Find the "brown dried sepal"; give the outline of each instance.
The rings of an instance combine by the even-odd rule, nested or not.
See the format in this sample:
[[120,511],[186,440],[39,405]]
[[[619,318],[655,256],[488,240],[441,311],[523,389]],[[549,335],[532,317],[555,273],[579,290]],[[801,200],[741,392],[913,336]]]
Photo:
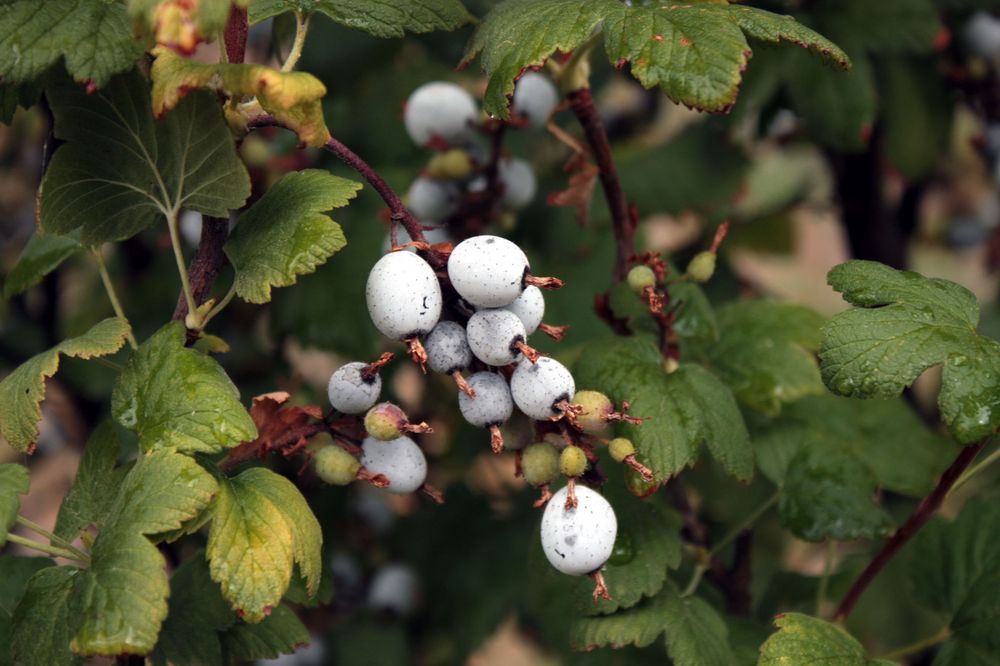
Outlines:
[[550,484],[544,484],[539,488],[540,492],[540,497],[533,504],[533,508],[543,508],[553,496],[550,488]]
[[362,466],[358,470],[355,476],[359,480],[365,481],[378,488],[387,488],[390,484],[389,478],[382,474],[374,474]]
[[434,431],[432,427],[425,422],[415,423],[407,422],[400,425],[400,430],[404,432],[419,434],[433,433]]
[[532,364],[535,364],[542,355],[535,349],[522,340],[519,340],[514,343],[514,347],[518,349]]
[[561,288],[565,285],[564,281],[555,277],[542,277],[526,274],[524,278],[524,284],[538,287],[542,289],[551,290],[555,290]]
[[654,480],[654,473],[648,468],[640,463],[634,454],[630,454],[624,458],[623,462],[641,475],[644,481],[651,482]]
[[361,371],[361,375],[364,380],[369,382],[377,375],[380,370],[394,358],[395,354],[391,352],[385,352],[375,361],[369,364]]
[[567,480],[567,495],[564,507],[565,510],[568,511],[576,508],[578,504],[575,488],[576,484],[576,479],[570,476]]
[[601,571],[597,570],[589,575],[595,583],[595,587],[592,594],[593,602],[596,603],[600,598],[608,601],[612,600]]
[[460,370],[454,370],[451,375],[459,389],[469,397],[474,399],[476,396],[475,391],[470,387]]
[[501,454],[504,448],[504,440],[499,425],[494,424],[489,427],[491,443],[491,448],[494,454]]
[[412,337],[405,340],[408,352],[413,362],[419,365],[425,375],[427,372],[426,364],[428,360],[426,351],[418,337]]
[[583,405],[574,404],[565,399],[554,404],[553,406],[561,412],[557,415],[548,418],[551,422],[557,422],[564,419],[572,426],[578,430],[581,430],[578,418],[584,411]]
[[444,504],[444,499],[443,494],[441,491],[430,484],[425,483],[420,486],[419,491],[433,500],[436,504],[440,505]]
[[569,327],[568,325],[552,325],[542,322],[538,328],[547,335],[557,341],[561,341],[564,337]]

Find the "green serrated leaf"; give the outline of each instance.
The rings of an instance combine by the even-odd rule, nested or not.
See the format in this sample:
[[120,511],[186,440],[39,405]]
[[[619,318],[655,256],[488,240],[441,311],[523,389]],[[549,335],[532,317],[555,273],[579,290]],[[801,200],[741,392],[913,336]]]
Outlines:
[[249,302],[263,303],[271,300],[271,288],[293,285],[299,275],[310,273],[347,244],[341,227],[323,212],[347,205],[361,187],[360,183],[334,176],[325,171],[311,169],[284,175],[248,210],[242,214],[224,249],[236,271],[235,286],[237,295]]
[[829,283],[857,308],[835,315],[823,329],[824,335],[820,356],[823,379],[831,391],[841,395],[867,398],[897,396],[929,367],[943,364],[941,391],[938,400],[943,418],[958,441],[966,444],[978,441],[992,434],[1000,424],[1000,344],[977,333],[979,310],[974,294],[959,285],[945,280],[926,278],[916,273],[899,271],[875,262],[851,261],[834,268],[828,276]]
[[85,359],[114,353],[122,347],[130,330],[128,323],[124,319],[110,318],[98,323],[83,335],[65,340],[54,347],[31,358],[6,376],[0,383],[0,434],[18,451],[31,451],[38,436],[38,423],[41,418],[41,403],[45,394],[45,379],[54,375],[59,368],[60,354]]
[[224,633],[221,637],[228,663],[235,661],[242,662],[265,659],[275,659],[284,654],[291,654],[311,641],[309,632],[292,610],[284,605],[280,605],[267,617],[257,624],[237,623]]
[[44,568],[54,566],[51,559],[40,557],[17,557],[10,555],[0,555],[0,666],[14,666],[13,658],[10,648],[13,636],[13,615],[27,588],[28,582],[32,575]]
[[839,666],[889,666],[891,662],[880,660],[868,660],[862,645],[843,629],[822,620],[797,613],[786,613],[776,617],[775,626],[779,629],[762,645],[758,666],[775,666],[793,664],[827,663]]
[[509,0],[496,6],[485,18],[470,43],[462,60],[467,63],[481,52],[483,67],[489,78],[485,101],[486,112],[507,118],[507,98],[513,91],[515,78],[526,68],[541,65],[554,51],[570,52],[587,40],[598,25],[602,26],[606,51],[612,64],[630,63],[632,75],[648,88],[659,87],[674,101],[707,111],[724,111],[733,105],[750,52],[744,33],[766,41],[787,41],[808,47],[846,67],[849,59],[836,45],[792,19],[756,9],[730,5],[725,2],[689,2],[626,4],[610,0]]
[[114,389],[112,397],[112,414],[117,421],[138,434],[140,448],[144,451],[163,449],[176,449],[180,451],[214,453],[254,439],[257,433],[252,420],[240,402],[238,390],[218,363],[208,356],[185,347],[185,328],[180,322],[172,322],[158,331],[131,356]]
[[71,541],[77,537],[80,531],[92,525],[102,527],[109,513],[116,494],[127,471],[125,467],[116,467],[121,445],[111,421],[104,421],[95,430],[88,441],[72,486],[65,497],[60,508],[54,532],[58,536]]
[[107,525],[98,536],[91,552],[91,566],[80,574],[80,579],[74,584],[71,602],[79,608],[80,624],[71,642],[72,651],[84,655],[115,655],[123,653],[144,654],[153,649],[168,610],[167,601],[170,590],[163,557],[146,536],[177,528],[206,510],[217,487],[214,478],[191,458],[171,450],[157,450],[140,458],[127,475],[115,499]]
[[779,413],[783,404],[794,402],[806,396],[825,392],[814,353],[819,349],[823,317],[811,309],[798,305],[757,300],[736,301],[718,309],[716,315],[720,331],[720,341],[704,348],[702,353],[710,366],[731,389],[739,400],[753,409],[772,415]]
[[250,4],[249,16],[251,25],[285,12],[295,11],[318,12],[347,27],[362,30],[377,37],[390,38],[404,37],[405,32],[424,33],[439,30],[453,30],[473,20],[471,16],[459,0],[407,0],[403,2],[388,0],[256,0]]
[[614,614],[583,618],[574,622],[572,628],[571,641],[575,649],[586,650],[607,646],[616,648],[632,645],[639,647],[645,647],[653,643],[665,630],[667,608],[670,603],[670,596],[676,595],[676,590],[669,592],[662,592],[654,597],[644,600],[628,609]]
[[56,567],[52,566],[40,570],[29,579],[24,593],[13,614],[11,651],[15,663],[24,666],[66,666],[79,663],[79,659],[70,652],[70,640],[78,627],[81,619],[72,600],[73,587],[83,574],[82,570],[66,566]]
[[0,84],[0,123],[9,125],[12,121],[18,108],[28,109],[36,104],[39,98],[41,91],[39,86],[33,83],[16,84],[5,82]]
[[870,538],[888,533],[892,526],[890,515],[873,501],[877,483],[875,477],[854,454],[844,449],[820,449],[804,447],[789,461],[779,502],[779,508],[784,525],[803,540],[818,542],[828,537],[837,540]]
[[217,100],[211,93],[193,92],[157,123],[150,106],[149,85],[138,72],[115,77],[105,89],[89,96],[79,86],[66,82],[48,87],[47,94],[55,119],[55,136],[65,141],[55,152],[42,183],[39,206],[41,227],[48,232],[65,234],[80,227],[83,241],[88,246],[127,238],[184,208],[217,217],[227,217],[230,209],[239,208],[249,196],[250,184],[247,172],[237,154]]
[[20,464],[11,463],[7,464],[0,464],[0,547],[6,543],[8,531],[15,524],[20,505],[19,495],[25,494],[29,491],[30,479],[27,468]]
[[169,663],[203,666],[222,666],[231,661],[224,659],[220,633],[228,629],[236,623],[236,617],[222,596],[219,586],[211,579],[204,551],[200,551],[179,566],[170,579],[169,612],[160,632],[157,644],[150,657],[155,666],[165,666]]
[[314,593],[321,573],[320,549],[322,536],[318,523],[299,492],[288,480],[264,468],[252,468],[231,479],[220,480],[220,490],[209,535],[207,550],[212,578],[221,584],[224,597],[249,622],[259,622],[277,606],[289,585],[293,569],[293,562],[297,562],[309,584],[310,593]]
[[64,59],[67,70],[77,82],[103,87],[113,75],[130,69],[143,52],[142,44],[133,40],[125,9],[120,3],[97,0],[6,0],[0,4],[0,77],[9,82],[20,83],[35,80],[60,59]]
[[696,463],[703,443],[729,473],[742,480],[748,480],[753,474],[753,456],[747,431],[732,394],[716,377],[699,365],[684,364],[672,374],[666,374],[662,357],[653,342],[646,337],[604,339],[587,346],[576,365],[575,374],[578,384],[604,391],[616,401],[628,400],[631,404],[630,413],[653,418],[640,426],[623,425],[620,430],[636,444],[639,460],[662,478],[666,478]]
[[77,238],[52,234],[35,233],[27,243],[17,262],[4,281],[3,296],[7,298],[22,293],[32,286],[39,283],[44,277],[57,268],[63,262],[83,249]]
[[957,453],[951,441],[930,430],[918,415],[902,399],[884,400],[864,400],[841,398],[827,394],[806,398],[786,406],[779,418],[755,421],[751,429],[757,465],[763,474],[777,485],[783,484],[789,462],[803,449],[822,451],[847,450],[873,474],[880,487],[908,496],[921,497],[931,490],[937,478]]

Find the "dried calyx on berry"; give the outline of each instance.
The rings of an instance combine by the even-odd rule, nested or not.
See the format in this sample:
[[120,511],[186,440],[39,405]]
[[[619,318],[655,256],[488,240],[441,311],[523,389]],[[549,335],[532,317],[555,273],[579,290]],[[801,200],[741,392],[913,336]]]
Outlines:
[[575,392],[575,384],[572,375],[564,365],[549,357],[541,357],[536,364],[525,360],[520,361],[512,376],[510,384],[512,396],[517,407],[530,418],[538,420],[548,420],[561,417],[566,410],[559,406],[565,402],[572,402]]
[[383,402],[371,408],[366,414],[364,420],[364,426],[369,435],[375,439],[382,441],[387,441],[397,439],[405,433],[426,433],[433,432],[432,428],[425,423],[412,424],[401,408],[389,402]]
[[657,283],[657,277],[655,271],[645,264],[639,264],[632,267],[627,275],[626,279],[627,283],[631,290],[638,294],[642,294],[646,288],[654,288]]

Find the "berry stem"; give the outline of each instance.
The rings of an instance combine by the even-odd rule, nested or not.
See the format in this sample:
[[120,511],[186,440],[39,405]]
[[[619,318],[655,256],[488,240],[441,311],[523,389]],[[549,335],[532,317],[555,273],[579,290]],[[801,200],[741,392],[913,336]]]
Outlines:
[[634,454],[630,454],[624,458],[624,462],[630,467],[641,475],[644,481],[651,482],[654,480],[654,473],[648,468],[639,462]]
[[[116,292],[102,255],[100,248],[93,248],[92,253],[96,261],[102,282],[116,316],[128,323],[128,320]],[[138,349],[138,344],[131,329],[131,324],[126,337],[130,346],[134,350]]]
[[845,621],[864,592],[885,566],[898,552],[930,519],[940,506],[951,488],[985,445],[986,441],[964,447],[954,461],[944,472],[935,488],[923,498],[915,510],[901,527],[887,539],[881,551],[875,556],[856,580],[837,608],[834,619],[840,622]]
[[564,510],[568,511],[577,507],[578,503],[575,490],[576,488],[576,479],[573,477],[569,477],[567,481],[567,498],[564,506]]

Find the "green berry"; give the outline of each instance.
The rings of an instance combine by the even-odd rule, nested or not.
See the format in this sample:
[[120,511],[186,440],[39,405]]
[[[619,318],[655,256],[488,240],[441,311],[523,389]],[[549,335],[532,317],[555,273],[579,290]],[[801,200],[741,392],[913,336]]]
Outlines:
[[660,482],[655,480],[653,481],[646,481],[639,472],[630,467],[626,467],[624,471],[625,482],[630,492],[635,496],[641,498],[648,497],[660,487]]
[[559,462],[560,471],[567,477],[577,477],[583,474],[587,467],[587,458],[583,449],[576,446],[568,446],[560,453]]
[[613,459],[618,462],[622,462],[629,456],[635,454],[635,449],[633,444],[629,439],[620,437],[611,440],[608,445],[609,451]]
[[649,266],[642,264],[633,267],[629,272],[627,276],[627,282],[630,288],[638,294],[642,294],[646,287],[654,287],[656,283],[656,274]]
[[716,257],[715,253],[708,251],[703,251],[694,256],[688,265],[687,270],[688,276],[694,281],[700,283],[704,283],[710,280],[714,273],[716,265]]
[[469,154],[464,150],[455,148],[436,155],[430,160],[426,171],[433,179],[458,180],[468,177],[474,168]]
[[539,486],[554,481],[559,471],[559,452],[550,443],[540,442],[527,446],[522,453],[522,471],[525,481],[533,486]]
[[610,399],[603,393],[591,390],[581,390],[576,393],[573,399],[575,403],[583,408],[583,412],[576,417],[581,429],[588,434],[599,434],[608,428],[608,422],[604,417],[614,411],[614,406]]
[[336,485],[346,485],[352,482],[361,466],[360,462],[353,456],[338,446],[330,444],[324,446],[315,452],[313,461],[317,475],[326,483]]
[[399,438],[403,433],[403,428],[408,422],[406,415],[399,407],[391,403],[386,402],[375,405],[367,413],[364,420],[365,429],[372,438],[382,441],[389,441]]

